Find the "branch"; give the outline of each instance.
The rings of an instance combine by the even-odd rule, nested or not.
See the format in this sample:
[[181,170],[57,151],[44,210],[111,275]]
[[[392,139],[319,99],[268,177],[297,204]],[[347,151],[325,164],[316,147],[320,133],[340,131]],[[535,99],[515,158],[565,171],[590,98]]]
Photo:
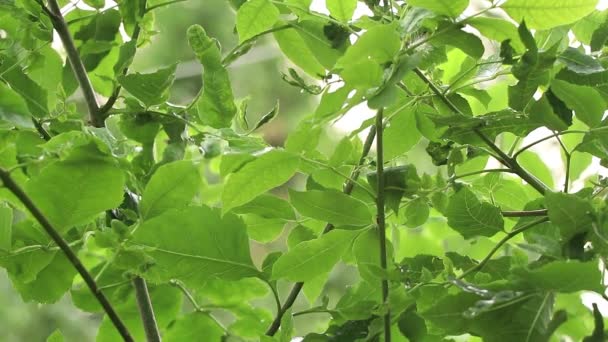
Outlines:
[[[112,109],[118,98],[121,90],[121,86],[117,85],[105,104],[99,109],[99,115],[105,118],[108,112]],[[135,47],[137,47],[137,43],[139,36],[141,32],[141,27],[139,21],[135,26],[131,37],[131,41],[135,42]],[[122,75],[126,75],[129,69],[130,63],[129,63],[124,66],[122,71]],[[146,7],[148,1],[144,0],[143,5],[143,11],[142,18],[147,11]],[[164,5],[163,3],[159,5]]]
[[133,285],[135,289],[135,293],[139,311],[143,322],[145,334],[148,342],[160,342],[161,340],[160,333],[158,329],[156,320],[146,283],[144,279],[138,276],[133,279]]
[[505,217],[530,217],[543,216],[547,216],[548,212],[547,209],[538,209],[540,210],[520,211],[502,211],[502,216]]
[[470,176],[486,173],[515,173],[511,170],[502,168],[503,169],[497,168],[499,169],[484,169],[482,170],[465,173],[458,175],[454,175],[451,179],[451,180],[455,180],[463,178]]
[[[304,284],[302,281],[295,283],[281,308],[277,313],[273,321],[266,332],[266,336],[274,336],[280,327],[282,317],[293,305],[298,296],[301,291]],[[360,167],[364,164],[373,142],[376,136],[376,130],[375,126],[372,126],[364,143],[362,154],[357,165],[353,169],[349,178],[346,182],[343,189],[343,193],[347,194],[351,194],[354,188],[355,184],[352,180],[357,180],[360,174]],[[324,234],[330,231],[335,227],[331,224],[327,223],[322,233]]]
[[[385,203],[384,192],[385,184],[384,169],[383,146],[383,109],[379,109],[376,115],[375,128],[376,126],[376,146],[377,158],[376,162],[377,182],[377,186],[378,192],[376,201],[377,213],[377,225],[379,242],[380,260],[380,266],[385,272],[387,269],[386,236],[385,209]],[[387,310],[384,316],[384,341],[391,342],[391,324],[390,307],[388,306],[389,288],[388,279],[382,279],[381,285],[382,287],[382,297],[383,303],[387,306]]]
[[543,218],[533,221],[520,227],[515,229],[508,233],[504,238],[500,240],[483,260],[478,264],[469,269],[455,279],[462,279],[472,274],[481,270],[490,260],[495,253],[507,242],[514,237],[523,232],[537,225],[549,221],[548,217],[543,217]]
[[[491,140],[482,132],[478,128],[474,128],[473,132],[486,143],[490,149],[498,155],[498,161],[507,167],[515,173],[521,178],[542,194],[550,190],[547,186],[531,174],[526,171],[516,160],[516,159],[509,156],[504,152]],[[441,91],[435,84],[424,75],[420,69],[416,68],[413,70],[419,78],[428,85],[431,90],[453,111],[459,114],[464,115]]]
[[93,126],[98,127],[103,127],[104,116],[99,114],[99,108],[93,88],[77,49],[71,36],[67,25],[61,13],[57,0],[48,0],[49,8],[42,7],[49,16],[65,48],[68,60],[77,79],[88,107],[89,119]]
[[36,219],[61,250],[83,279],[106,313],[108,317],[112,322],[121,336],[126,341],[134,341],[125,325],[120,318],[106,297],[99,288],[93,277],[87,270],[77,256],[71,249],[69,245],[62,237],[19,185],[11,178],[10,173],[5,170],[0,168],[0,177],[5,187],[11,191],[23,204]]

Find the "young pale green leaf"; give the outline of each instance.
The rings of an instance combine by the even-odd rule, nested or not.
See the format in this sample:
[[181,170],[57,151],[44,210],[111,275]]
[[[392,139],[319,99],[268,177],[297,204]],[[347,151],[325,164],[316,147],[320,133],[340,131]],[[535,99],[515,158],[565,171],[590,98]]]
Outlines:
[[408,1],[409,6],[410,5],[427,9],[441,15],[445,15],[451,17],[456,17],[462,13],[469,5],[469,0],[412,0]]
[[521,41],[515,25],[509,21],[501,19],[488,17],[476,17],[470,19],[468,23],[480,32],[484,37],[494,40],[498,42],[502,42],[506,40],[510,40],[510,43],[515,50],[520,52],[524,51],[524,47]]
[[245,3],[238,9],[236,19],[236,26],[239,36],[239,42],[243,42],[271,28],[277,21],[280,13],[277,7],[269,0],[250,0]]
[[584,17],[592,12],[595,8],[598,2],[597,0],[536,0],[532,1],[526,0],[508,0],[500,6],[517,22],[525,20],[529,27],[535,29],[541,29],[545,30],[555,27],[572,23]]
[[589,201],[581,198],[576,195],[550,192],[545,195],[545,204],[548,210],[548,215],[551,222],[560,228],[562,237],[566,240],[579,233],[585,232],[591,228],[592,220],[590,214],[594,211]]
[[322,191],[318,190],[312,190],[301,192],[290,190],[290,199],[292,204],[300,214],[323,221],[331,223],[337,226],[364,226],[372,223],[372,216],[370,211],[365,203],[341,192],[333,190]]
[[347,68],[351,65],[366,61],[374,61],[377,65],[391,61],[399,49],[401,43],[399,35],[394,24],[385,24],[383,25],[377,25],[371,28],[366,32],[350,47],[347,50],[343,57],[338,60],[337,67],[342,67]]
[[570,109],[574,110],[576,117],[589,126],[594,127],[598,125],[602,119],[605,110],[607,106],[605,101],[599,93],[595,89],[591,87],[575,85],[561,80],[554,80],[551,84],[551,89]]
[[251,239],[263,243],[273,242],[281,233],[286,223],[285,221],[277,218],[267,218],[254,214],[243,215],[243,219],[247,227],[248,234]]
[[[47,90],[36,83],[22,71],[18,61],[8,56],[1,54],[0,57],[0,75],[2,75],[2,80],[10,85],[10,88],[21,96],[25,102],[32,116],[37,117],[42,117],[49,114],[47,103]],[[6,101],[3,97],[2,102]]]
[[329,11],[331,16],[342,22],[346,22],[350,21],[352,17],[357,6],[357,0],[326,0],[326,6]]
[[404,214],[405,220],[405,225],[409,227],[414,228],[422,225],[428,220],[429,216],[429,212],[430,208],[427,202],[428,200],[424,198],[416,198],[408,203],[405,210]]
[[598,262],[595,260],[584,262],[569,260],[563,261],[554,261],[535,269],[527,269],[521,268],[513,270],[513,276],[514,280],[524,283],[531,287],[550,291],[554,291],[566,293],[582,291],[595,291],[599,293],[603,293],[602,278],[602,273],[598,267]]
[[219,210],[206,207],[191,207],[180,210],[172,209],[145,222],[134,232],[133,244],[149,248],[149,254],[155,262],[146,273],[146,277],[154,281],[162,282],[175,278],[183,281],[190,286],[194,287],[203,285],[208,279],[216,277],[235,280],[247,277],[257,276],[259,272],[252,263],[249,248],[249,243],[245,223],[234,214],[227,214],[221,217]]
[[216,128],[230,127],[233,118],[237,112],[237,108],[235,103],[228,72],[222,64],[221,52],[218,44],[216,40],[209,37],[200,25],[192,25],[187,32],[188,40],[191,47],[197,57],[204,68],[203,79],[203,90],[202,95],[196,102],[199,118],[203,124]]
[[192,341],[196,340],[202,336],[205,336],[205,339],[209,341],[220,341],[224,335],[224,331],[220,325],[207,313],[197,312],[193,312],[179,318],[172,323],[163,336],[163,340],[169,342]]
[[146,106],[158,105],[166,101],[168,97],[168,90],[174,82],[175,76],[176,64],[175,64],[166,68],[160,69],[153,73],[143,74],[138,73],[118,76],[118,80],[122,87],[139,100]]
[[337,229],[328,233],[317,239],[303,242],[299,244],[289,251],[281,256],[274,264],[272,274],[272,279],[286,279],[292,281],[305,281],[314,277],[320,274],[328,273],[340,259],[345,252],[351,247],[352,241],[361,233],[357,231],[341,230]]
[[142,199],[140,205],[140,213],[143,219],[149,219],[162,213],[169,209],[184,207],[190,203],[199,190],[201,183],[201,177],[197,168],[192,161],[186,160],[182,161],[178,161],[163,165],[156,170],[147,185],[142,195]]
[[124,173],[114,163],[101,159],[82,159],[80,160],[68,160],[56,162],[44,168],[41,173],[31,179],[26,185],[26,191],[34,203],[57,229],[62,232],[69,230],[72,226],[86,223],[97,215],[106,210],[118,207],[123,200],[123,189],[125,182]]
[[464,187],[454,194],[450,199],[446,214],[448,221],[448,225],[459,232],[462,236],[468,239],[477,236],[492,236],[503,229],[504,222],[499,208],[487,202],[481,202],[469,188]]
[[236,172],[230,175],[226,181],[222,195],[223,212],[226,212],[233,208],[247,203],[263,193],[281,185],[288,181],[295,173],[299,165],[299,157],[291,153],[280,150],[272,150],[260,156],[256,159],[246,164]]
[[407,152],[417,144],[421,137],[421,135],[416,126],[415,108],[409,107],[395,114],[389,122],[389,124],[384,131],[384,139],[385,143],[384,152],[384,157],[387,161],[402,155]]

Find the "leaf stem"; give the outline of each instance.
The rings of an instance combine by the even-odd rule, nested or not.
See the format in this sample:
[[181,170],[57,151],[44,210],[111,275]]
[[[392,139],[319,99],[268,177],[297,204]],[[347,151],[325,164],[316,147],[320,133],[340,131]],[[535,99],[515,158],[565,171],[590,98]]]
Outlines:
[[[559,136],[569,134],[584,134],[588,133],[588,131],[577,130],[568,130],[566,131],[556,132],[548,136],[544,137],[529,144],[521,148],[511,156],[513,157],[511,158],[515,159],[522,153],[527,150],[536,145],[547,140],[558,137]],[[590,130],[589,131],[589,132],[594,131],[592,130],[594,129]]]
[[[377,214],[377,225],[379,242],[380,260],[380,266],[385,272],[387,269],[386,233],[385,210],[385,200],[384,191],[385,184],[384,169],[383,146],[383,110],[382,108],[377,111],[375,124],[376,132],[376,147],[377,157],[376,161],[377,183],[377,187],[378,191],[376,200]],[[382,289],[382,297],[383,303],[387,306],[387,310],[384,316],[384,341],[391,342],[391,316],[389,302],[389,286],[388,279],[382,279],[381,285]]]
[[69,262],[73,265],[98,301],[119,333],[125,341],[134,341],[127,328],[116,312],[106,297],[101,291],[93,277],[84,266],[77,256],[72,250],[68,244],[50,222],[38,208],[20,186],[14,181],[6,170],[0,168],[0,177],[5,187],[11,191],[23,204],[30,212],[65,255]]
[[498,242],[483,260],[460,275],[455,279],[462,279],[472,274],[481,270],[490,260],[495,253],[506,243],[511,239],[521,233],[537,225],[545,222],[549,220],[548,217],[544,217],[537,220],[533,221],[518,228],[514,229],[510,232],[502,239]]
[[[550,190],[547,186],[531,174],[526,171],[516,160],[515,158],[509,156],[499,148],[496,144],[477,128],[473,128],[473,132],[481,139],[485,142],[488,147],[499,157],[498,161],[507,167],[515,173],[521,178],[542,194]],[[423,82],[427,84],[432,91],[453,111],[459,114],[464,115],[441,91],[433,82],[424,75],[420,69],[416,68],[415,67],[414,72]]]
[[[372,125],[364,143],[362,153],[357,165],[353,169],[349,178],[351,178],[344,184],[343,193],[347,194],[351,194],[356,184],[350,180],[357,180],[360,174],[360,169],[362,165],[364,165],[366,159],[371,149],[371,147],[376,136],[376,127]],[[280,327],[282,317],[293,305],[303,287],[304,283],[302,282],[296,282],[292,288],[281,308],[277,313],[273,321],[266,332],[266,336],[274,336]],[[335,227],[331,224],[327,223],[322,233],[324,234],[330,231]]]
[[90,122],[96,127],[103,127],[104,116],[99,114],[99,107],[94,90],[83,63],[70,32],[59,7],[57,0],[48,0],[49,8],[42,7],[49,16],[57,33],[61,40],[66,51],[68,60],[79,84],[88,108]]
[[502,211],[502,216],[505,217],[528,217],[543,216],[547,216],[548,214],[548,210],[546,209],[538,209],[540,210],[519,211]]
[[160,342],[161,340],[155,316],[149,294],[146,282],[143,278],[138,276],[133,279],[133,285],[135,289],[135,293],[139,311],[142,319],[147,342]]

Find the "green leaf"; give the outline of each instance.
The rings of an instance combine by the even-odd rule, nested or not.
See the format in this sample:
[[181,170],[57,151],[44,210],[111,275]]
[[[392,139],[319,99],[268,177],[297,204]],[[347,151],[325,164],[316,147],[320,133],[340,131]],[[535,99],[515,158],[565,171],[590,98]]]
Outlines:
[[145,74],[136,73],[118,77],[118,80],[124,89],[141,101],[147,107],[164,103],[168,97],[168,90],[174,82],[175,76],[176,64],[163,69],[160,69],[153,73]]
[[409,107],[394,115],[389,122],[389,124],[384,131],[384,139],[385,143],[384,150],[384,157],[387,161],[402,155],[407,152],[417,144],[421,137],[421,135],[416,126],[415,108]]
[[272,279],[286,279],[292,281],[305,281],[314,277],[320,274],[328,273],[340,259],[345,252],[349,249],[352,242],[359,234],[359,231],[342,230],[336,229],[316,239],[308,241],[302,242],[286,253],[279,257],[273,266]]
[[169,342],[192,341],[203,336],[209,341],[220,341],[224,335],[224,331],[220,325],[207,313],[197,312],[192,312],[175,320],[167,330],[163,336],[163,340]]
[[365,203],[341,192],[333,190],[322,191],[316,190],[312,190],[301,192],[290,190],[289,195],[292,204],[300,214],[309,217],[334,224],[336,226],[364,226],[372,223],[372,216],[370,211]]
[[285,221],[295,221],[296,219],[293,208],[289,202],[276,196],[268,194],[262,194],[251,201],[243,205],[233,209],[234,212],[238,214],[254,214],[264,218],[279,219]]
[[461,30],[461,25],[455,25],[451,22],[445,21],[440,23],[437,29],[437,33],[431,43],[437,47],[441,47],[446,45],[455,47],[459,49],[476,60],[481,58],[485,50],[480,38],[473,34]]
[[[235,280],[247,277],[257,276],[259,272],[252,263],[249,248],[249,244],[245,224],[235,214],[226,214],[221,218],[219,210],[203,207],[192,207],[179,210],[173,209],[144,222],[134,233],[133,244],[143,246],[149,249],[148,254],[154,259],[154,263],[144,275],[153,282],[164,282],[174,278],[181,280],[189,286],[195,287],[203,285],[208,279],[216,277],[231,280]],[[175,227],[180,227],[176,233]]]
[[238,9],[236,19],[236,26],[239,36],[239,42],[241,43],[271,28],[276,22],[280,13],[276,6],[272,4],[269,0],[249,0]]
[[198,169],[191,161],[178,161],[163,165],[156,170],[147,185],[142,195],[142,199],[140,205],[140,211],[142,218],[148,219],[163,213],[168,209],[184,207],[189,204],[198,192],[202,182]]
[[502,42],[506,40],[510,40],[510,43],[516,51],[524,52],[524,47],[517,31],[517,26],[506,20],[488,17],[476,17],[470,19],[468,23],[480,32],[484,37],[489,38],[498,42]]
[[246,164],[236,172],[230,175],[226,181],[222,195],[223,212],[226,212],[233,208],[247,203],[261,194],[281,185],[288,181],[295,173],[299,165],[299,157],[291,153],[280,150],[272,150],[260,156],[256,159]]
[[574,110],[576,117],[589,126],[594,127],[599,124],[607,107],[606,103],[600,94],[594,88],[584,86],[574,85],[564,81],[554,80],[551,84],[551,89],[570,109]]
[[590,291],[595,291],[599,293],[603,293],[602,278],[602,274],[598,266],[597,260],[582,262],[571,260],[553,261],[538,268],[532,269],[521,268],[512,270],[513,279],[534,288],[565,293],[576,292],[585,290]]
[[233,118],[237,112],[228,72],[222,64],[222,59],[219,44],[216,40],[209,37],[200,25],[192,25],[187,32],[188,40],[191,47],[197,57],[204,68],[203,77],[203,89],[202,96],[198,99],[196,104],[200,120],[204,124],[216,128],[230,127]]
[[404,215],[405,219],[405,225],[409,227],[414,228],[423,225],[428,220],[429,216],[429,211],[430,209],[426,198],[416,198],[408,203],[405,210]]
[[69,230],[72,226],[86,223],[96,216],[106,210],[118,207],[122,203],[125,180],[124,172],[110,161],[102,159],[94,159],[90,155],[91,159],[74,159],[55,162],[44,168],[41,173],[31,179],[26,185],[26,191],[36,205],[60,233]]
[[2,75],[2,80],[8,84],[12,90],[20,95],[26,103],[31,115],[35,117],[43,117],[49,114],[47,106],[47,90],[44,89],[25,74],[22,70],[18,61],[8,56],[0,54],[0,75]]
[[281,50],[286,56],[291,61],[305,72],[314,77],[318,77],[325,74],[325,68],[318,60],[314,54],[307,45],[305,41],[297,30],[293,28],[290,28],[274,32],[274,36]]
[[12,233],[13,215],[13,211],[11,208],[1,205],[0,206],[0,249],[4,251],[10,251],[12,246]]
[[348,22],[352,17],[357,6],[357,0],[326,0],[326,6],[329,11],[331,16],[342,22]]
[[477,236],[492,236],[503,229],[504,224],[500,209],[486,202],[481,202],[470,189],[464,187],[455,194],[451,196],[447,210],[448,225],[459,232],[462,236],[468,239]]
[[56,252],[51,258],[51,262],[41,270],[33,281],[27,282],[23,282],[17,281],[9,274],[13,280],[13,284],[20,294],[24,301],[35,301],[39,303],[54,303],[61,299],[66,292],[70,289],[73,280],[77,272],[63,253]]
[[535,29],[549,29],[555,27],[572,23],[584,17],[592,12],[595,8],[598,2],[597,0],[537,0],[533,1],[525,0],[509,0],[501,6],[517,23],[525,20],[529,27]]
[[593,209],[589,201],[572,194],[556,193],[550,192],[545,195],[545,204],[548,211],[548,215],[551,222],[560,228],[561,234],[564,240],[568,240],[575,235],[590,229],[592,221],[590,214],[593,214]]
[[337,67],[346,67],[350,65],[369,60],[381,64],[391,61],[400,48],[400,37],[394,24],[375,25],[367,31],[357,40],[355,44],[348,48],[345,54],[338,60]]
[[0,82],[0,119],[9,121],[13,121],[11,119],[17,120],[21,117],[27,118],[30,114],[26,101],[16,92],[4,83]]
[[412,0],[408,1],[409,6],[410,5],[427,9],[441,15],[445,15],[451,17],[456,17],[462,13],[469,5],[469,0]]

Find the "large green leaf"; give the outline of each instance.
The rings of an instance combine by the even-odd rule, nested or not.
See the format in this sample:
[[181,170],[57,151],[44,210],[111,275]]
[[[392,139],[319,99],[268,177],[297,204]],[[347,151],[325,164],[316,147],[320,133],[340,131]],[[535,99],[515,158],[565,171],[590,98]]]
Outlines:
[[568,239],[577,234],[586,231],[590,229],[592,220],[590,215],[593,213],[593,209],[589,201],[581,198],[576,195],[550,192],[545,195],[545,203],[548,210],[548,215],[551,222],[560,228],[561,234],[564,239]]
[[299,164],[299,157],[291,153],[280,150],[272,150],[260,156],[256,159],[246,164],[236,172],[230,175],[226,181],[222,195],[223,211],[226,212],[233,208],[244,204],[252,200],[261,194],[285,183],[293,176],[297,169]]
[[513,270],[513,275],[514,279],[531,287],[538,288],[549,291],[554,291],[566,293],[586,290],[601,293],[603,292],[602,279],[602,272],[599,270],[597,260],[587,262],[571,261],[554,261],[534,269],[526,269],[522,268]]
[[166,68],[160,69],[153,73],[144,74],[136,73],[118,77],[118,80],[122,87],[142,102],[144,105],[149,106],[160,104],[166,101],[168,97],[168,90],[174,82],[175,76],[176,64],[175,64]]
[[575,85],[561,80],[554,80],[551,84],[551,89],[570,109],[574,110],[576,117],[589,126],[594,127],[598,125],[602,119],[605,110],[607,106],[605,101],[596,90],[591,87]]
[[524,19],[530,28],[539,29],[549,29],[558,26],[572,23],[586,16],[594,10],[599,0],[536,0],[532,1],[528,0],[509,0],[501,6],[515,21],[520,22]]
[[237,12],[236,26],[239,36],[239,41],[243,42],[272,27],[276,22],[280,13],[276,6],[270,0],[250,0],[242,5]]
[[124,173],[113,162],[103,159],[84,158],[86,159],[73,159],[55,162],[43,169],[41,173],[31,179],[26,185],[26,190],[34,203],[57,229],[63,232],[69,230],[72,226],[86,223],[93,218],[106,210],[118,207],[122,203],[125,180]]
[[294,191],[290,190],[290,199],[292,204],[300,214],[309,217],[331,223],[337,226],[345,225],[350,226],[364,226],[372,223],[372,216],[370,211],[366,204],[341,192],[333,190],[320,191],[318,190],[311,190],[303,192]]
[[11,208],[0,205],[0,250],[6,251],[10,251],[12,244],[12,233],[13,211]]
[[333,17],[340,21],[344,22],[348,22],[352,17],[357,6],[357,0],[326,0],[326,6],[330,13],[332,17]]
[[446,214],[449,226],[455,229],[465,238],[471,238],[477,236],[492,236],[503,229],[504,224],[500,209],[487,202],[481,202],[469,188],[464,187],[454,194],[450,199]]
[[142,195],[142,200],[140,206],[140,211],[142,218],[147,219],[156,216],[171,208],[178,208],[186,206],[198,192],[201,182],[201,177],[197,168],[191,161],[178,161],[161,166],[157,169],[148,183]]
[[233,117],[237,114],[237,108],[234,102],[234,98],[228,73],[222,64],[221,52],[217,41],[209,37],[200,25],[194,25],[189,28],[187,32],[189,44],[197,57],[204,68],[203,77],[203,91],[201,96],[196,102],[199,118],[203,124],[216,128],[230,127]]
[[[11,89],[22,97],[26,104],[32,116],[37,117],[42,117],[49,114],[47,103],[47,90],[42,88],[23,72],[18,61],[8,56],[0,55],[0,73],[4,82],[7,82]],[[3,97],[2,102],[6,101]]]
[[249,248],[249,244],[245,225],[242,220],[233,214],[226,214],[221,218],[219,210],[206,207],[191,207],[182,210],[172,209],[145,222],[135,231],[132,243],[139,246],[144,246],[149,249],[149,255],[154,259],[154,263],[144,275],[153,282],[165,282],[174,278],[179,279],[193,287],[204,285],[206,280],[216,277],[233,280],[259,275],[258,271],[252,263]]
[[462,13],[467,7],[469,3],[469,0],[412,0],[408,1],[409,6],[410,5],[424,8],[432,11],[438,14],[444,15],[452,17],[456,17]]
[[314,54],[306,44],[306,43],[298,31],[292,27],[288,29],[274,32],[274,36],[282,52],[296,65],[313,77],[318,77],[325,74],[325,68],[318,60]]
[[317,239],[303,242],[281,256],[274,264],[272,272],[272,279],[279,279],[284,278],[293,281],[304,281],[312,278],[319,274],[323,274],[329,272],[340,259],[345,252],[349,249],[352,242],[360,232],[356,231],[340,230],[334,230]]
[[224,334],[223,328],[207,313],[198,312],[194,312],[186,315],[175,320],[167,330],[162,339],[168,342],[193,341],[203,336],[209,341],[221,341]]

